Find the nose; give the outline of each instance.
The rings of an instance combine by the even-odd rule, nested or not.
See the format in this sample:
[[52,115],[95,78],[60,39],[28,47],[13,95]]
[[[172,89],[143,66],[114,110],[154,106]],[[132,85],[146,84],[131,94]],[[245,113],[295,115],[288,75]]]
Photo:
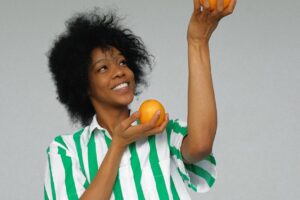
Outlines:
[[114,78],[119,77],[123,77],[125,74],[124,69],[120,66],[118,64],[114,64],[114,65],[113,69],[114,67],[113,76]]

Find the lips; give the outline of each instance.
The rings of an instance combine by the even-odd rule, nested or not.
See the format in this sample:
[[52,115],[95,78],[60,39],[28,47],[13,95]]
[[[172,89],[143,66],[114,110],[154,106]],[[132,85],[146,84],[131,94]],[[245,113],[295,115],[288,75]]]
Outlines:
[[118,84],[113,87],[112,90],[118,90],[126,88],[129,86],[129,82],[122,82]]

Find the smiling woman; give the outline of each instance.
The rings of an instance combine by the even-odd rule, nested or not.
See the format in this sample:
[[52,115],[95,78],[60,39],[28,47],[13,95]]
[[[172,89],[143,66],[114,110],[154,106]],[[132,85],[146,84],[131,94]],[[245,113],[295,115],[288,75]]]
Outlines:
[[128,66],[125,58],[120,52],[120,51],[113,47],[108,50],[104,51],[99,48],[95,48],[91,53],[91,66],[88,71],[89,83],[88,93],[92,104],[96,111],[96,113],[102,113],[106,114],[107,108],[120,107],[120,106],[127,107],[132,101],[134,97],[135,89],[135,84],[134,75],[132,71]]
[[[151,69],[151,63],[150,56],[140,38],[136,36],[128,29],[122,27],[119,23],[120,19],[113,13],[107,14],[100,14],[99,8],[89,13],[81,13],[68,20],[67,25],[67,31],[60,35],[56,40],[49,52],[49,68],[57,88],[57,92],[59,101],[66,106],[70,117],[74,123],[80,122],[84,126],[89,125],[95,112],[88,93],[89,87],[91,86],[89,76],[93,78],[95,77],[91,70],[95,69],[103,71],[105,67],[100,70],[99,67],[101,56],[116,56],[111,54],[115,50],[119,57],[113,59],[120,59],[122,55],[127,67],[131,70],[134,75],[134,80],[136,87],[134,91],[134,96],[141,93],[142,86],[147,86],[147,82],[144,77],[145,70]],[[106,67],[113,66],[107,64]]]
[[188,35],[189,85],[188,123],[178,119],[170,119],[167,112],[163,118],[161,124],[156,126],[161,114],[157,111],[150,121],[139,124],[140,112],[131,112],[128,106],[141,91],[137,88],[141,85],[147,85],[144,77],[146,69],[151,68],[150,56],[140,38],[136,36],[129,30],[120,26],[118,18],[113,14],[103,14],[97,10],[90,13],[77,14],[67,22],[67,31],[60,35],[55,42],[49,53],[49,67],[56,85],[59,101],[66,107],[71,118],[75,122],[80,122],[83,127],[72,135],[59,135],[51,142],[47,151],[48,156],[44,188],[44,199],[115,199],[119,200],[152,199],[156,200],[179,199],[190,200],[187,187],[197,192],[208,192],[216,180],[216,163],[212,150],[216,127],[216,110],[212,87],[209,61],[208,40],[221,18],[233,11],[235,0],[232,0],[228,8],[221,11],[219,2],[217,12],[212,14],[207,5],[201,10],[199,0],[194,0],[194,10],[189,24]]

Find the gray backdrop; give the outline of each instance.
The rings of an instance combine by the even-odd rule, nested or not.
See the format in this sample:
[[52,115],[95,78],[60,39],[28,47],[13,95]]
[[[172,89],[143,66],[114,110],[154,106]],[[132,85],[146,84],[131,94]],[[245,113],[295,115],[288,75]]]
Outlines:
[[[215,185],[209,193],[197,194],[190,191],[192,199],[257,200],[280,200],[284,199],[295,200],[300,199],[299,188],[300,182],[299,142],[300,96],[300,43],[299,39],[300,31],[300,0],[275,0],[253,1],[239,0],[234,14],[223,19],[211,38],[210,47],[212,70],[218,113],[218,129],[213,151],[217,157],[218,177]],[[55,36],[64,30],[64,23],[74,12],[88,10],[94,6],[114,8],[125,18],[123,22],[142,38],[152,54],[157,57],[153,72],[149,78],[151,86],[131,106],[135,110],[143,99],[153,97],[161,100],[172,117],[187,118],[187,57],[186,32],[188,21],[192,11],[192,0],[129,0],[47,1],[8,1],[1,0],[0,13],[0,47],[1,65],[0,81],[1,99],[0,108],[1,116],[0,125],[2,132],[0,142],[0,188],[1,199],[42,199],[44,171],[46,160],[46,147],[56,135],[71,133],[80,127],[71,124],[64,108],[56,99],[55,88],[48,71],[46,54]]]

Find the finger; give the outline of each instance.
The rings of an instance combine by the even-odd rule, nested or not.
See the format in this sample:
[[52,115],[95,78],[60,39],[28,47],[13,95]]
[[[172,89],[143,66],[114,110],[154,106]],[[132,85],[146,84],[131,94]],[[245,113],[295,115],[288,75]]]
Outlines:
[[193,0],[194,4],[194,12],[196,12],[200,10],[200,0]]
[[165,129],[169,121],[169,117],[168,113],[166,113],[164,122],[158,127],[151,128],[151,127],[145,124],[142,124],[135,126],[130,127],[131,131],[132,134],[135,135],[135,140],[157,134],[162,133]]
[[228,6],[224,11],[223,17],[224,16],[228,15],[232,13],[236,5],[237,1],[238,0],[231,0]]
[[204,0],[204,5],[203,3],[204,10],[209,10],[211,6],[209,2],[209,0]]
[[164,131],[169,121],[169,115],[170,114],[166,113],[165,118],[163,122],[160,126],[156,128],[158,132],[160,132]]
[[202,11],[203,15],[207,15],[214,9],[212,9],[210,4],[209,1],[210,0],[203,0],[203,4],[202,7],[203,5],[203,10]]
[[150,130],[145,133],[145,136],[148,136],[161,133],[165,130],[167,125],[169,121],[169,117],[168,113],[166,113],[165,118],[165,119],[162,124],[158,127],[156,127]]
[[159,119],[160,115],[160,111],[157,111],[153,117],[152,117],[150,121],[144,124],[145,125],[144,128],[145,126],[145,131],[149,130],[155,127],[157,122]]
[[130,127],[132,132],[135,133],[143,133],[148,131],[154,128],[157,121],[158,121],[159,117],[159,111],[157,111],[150,121],[146,123],[137,125],[135,126]]
[[216,11],[221,12],[223,11],[224,7],[224,0],[217,0],[217,2]]
[[230,0],[230,4],[229,2],[228,8],[234,9],[235,6],[237,2],[237,0]]
[[140,114],[139,111],[137,111],[135,112],[126,119],[125,120],[121,122],[122,130],[124,130],[130,127],[132,123],[139,119]]

